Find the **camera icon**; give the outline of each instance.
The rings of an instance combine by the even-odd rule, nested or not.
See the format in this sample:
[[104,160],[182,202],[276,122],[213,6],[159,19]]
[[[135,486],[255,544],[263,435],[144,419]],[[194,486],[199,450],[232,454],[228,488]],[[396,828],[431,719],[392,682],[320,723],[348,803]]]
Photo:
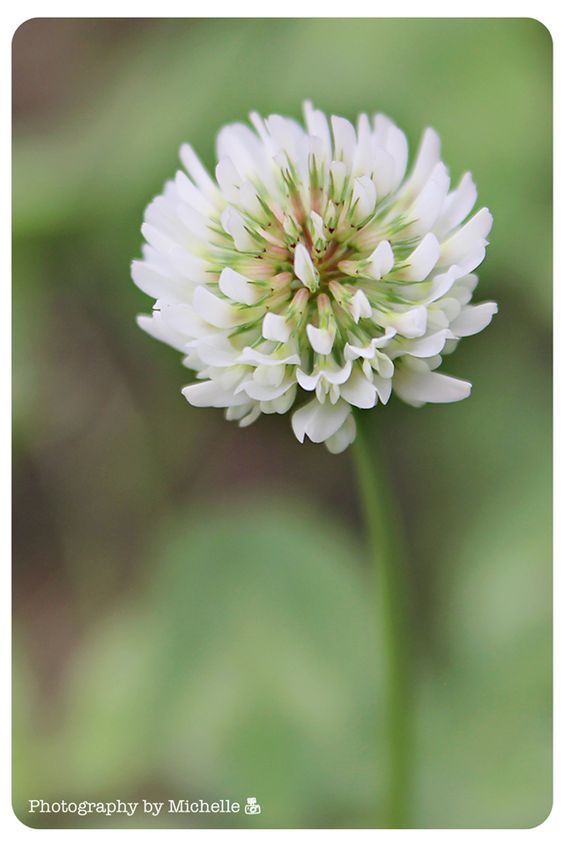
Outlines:
[[247,797],[247,803],[244,808],[245,814],[252,815],[257,815],[261,813],[261,806],[257,802],[256,797]]

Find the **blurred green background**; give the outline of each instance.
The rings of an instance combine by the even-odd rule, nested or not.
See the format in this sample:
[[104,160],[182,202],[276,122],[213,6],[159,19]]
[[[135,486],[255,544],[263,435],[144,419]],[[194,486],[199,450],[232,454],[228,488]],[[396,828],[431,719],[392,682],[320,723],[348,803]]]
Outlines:
[[497,299],[501,312],[484,335],[464,341],[445,368],[474,382],[473,396],[461,404],[413,409],[395,400],[373,415],[373,435],[384,453],[407,541],[417,679],[412,825],[416,827],[522,827],[540,823],[551,802],[551,39],[539,22],[525,19],[168,20],[34,19],[21,26],[14,38],[14,291],[14,806],[21,819],[35,826],[149,826],[148,819],[29,817],[27,799],[259,799],[263,815],[213,820],[202,816],[159,818],[158,826],[377,827],[382,824],[383,761],[381,656],[351,459],[293,439],[288,416],[263,418],[248,430],[224,422],[220,411],[190,409],[179,390],[190,378],[177,353],[139,332],[133,318],[152,304],[129,280],[129,261],[140,254],[142,210],[176,169],[179,144],[188,139],[212,167],[214,136],[223,123],[244,118],[251,109],[299,116],[302,99],[353,119],[359,111],[385,111],[406,131],[413,146],[426,124],[437,128],[454,181],[469,167],[496,220],[476,299]]

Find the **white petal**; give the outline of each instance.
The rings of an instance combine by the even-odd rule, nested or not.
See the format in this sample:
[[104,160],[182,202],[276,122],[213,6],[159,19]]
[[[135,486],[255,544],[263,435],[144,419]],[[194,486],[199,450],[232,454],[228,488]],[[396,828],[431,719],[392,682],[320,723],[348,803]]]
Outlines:
[[337,432],[327,439],[325,444],[329,452],[333,454],[338,454],[342,452],[355,440],[356,434],[356,423],[353,414],[350,414]]
[[355,221],[361,221],[368,217],[374,210],[377,198],[375,185],[367,175],[353,179],[353,190],[351,202],[351,208],[354,208],[354,215]]
[[413,170],[403,190],[408,197],[417,195],[424,185],[440,158],[440,139],[436,132],[431,128],[427,128],[423,134],[419,149]]
[[444,403],[462,400],[469,396],[471,389],[471,383],[451,377],[444,374],[430,371],[417,371],[407,367],[400,368],[396,369],[393,381],[394,390],[403,401],[416,405],[420,405],[427,402]]
[[452,286],[451,295],[453,296],[463,305],[469,303],[472,298],[472,295],[478,283],[478,277],[474,274],[469,274],[457,279],[456,283]]
[[272,170],[267,161],[264,146],[256,135],[247,125],[240,123],[235,123],[223,127],[219,132],[216,143],[218,161],[228,157],[240,175],[246,180],[259,176],[265,183],[270,184],[272,177]]
[[245,317],[229,302],[221,299],[215,295],[204,286],[199,286],[194,290],[193,305],[194,309],[198,315],[212,325],[221,328],[230,328],[236,326],[237,324],[245,321]]
[[306,434],[314,443],[320,443],[326,440],[336,433],[350,413],[350,406],[345,402],[341,400],[334,404],[328,402],[321,404],[315,399],[295,412],[292,417],[292,428],[298,440],[303,443]]
[[239,353],[228,340],[220,335],[219,337],[214,336],[194,341],[189,344],[189,349],[194,350],[198,357],[204,364],[215,367],[230,367],[235,364]]
[[464,307],[459,315],[451,324],[451,331],[458,337],[463,337],[473,335],[481,331],[488,326],[492,319],[494,314],[498,313],[498,307],[496,303],[492,302],[488,302],[476,305]]
[[260,352],[250,347],[245,347],[239,356],[238,362],[242,364],[248,364],[276,366],[283,364],[291,364],[300,365],[300,357],[296,354],[289,354],[281,358],[270,354]]
[[233,238],[237,249],[244,252],[249,251],[256,251],[257,245],[255,241],[250,234],[246,227],[245,220],[237,210],[228,205],[221,215],[221,221],[224,231]]
[[262,333],[263,337],[269,340],[285,343],[289,340],[291,332],[291,326],[283,316],[268,312],[264,318],[262,326]]
[[440,245],[435,235],[429,232],[407,259],[408,267],[397,274],[398,278],[405,281],[423,281],[429,274],[438,261],[440,252]]
[[[178,171],[175,178],[175,183],[180,199],[191,208],[203,216],[208,216],[214,213],[214,205],[210,202],[209,195],[204,194],[200,189],[196,187],[193,183],[183,171]],[[217,188],[212,184],[215,194],[219,196]]]
[[241,184],[239,195],[239,203],[241,206],[247,213],[256,218],[260,218],[264,212],[258,198],[257,190],[250,181],[246,181]]
[[327,382],[333,385],[340,385],[347,381],[350,375],[352,367],[352,362],[348,361],[341,367],[338,366],[334,360],[331,360],[328,366],[324,367],[321,371],[322,375]]
[[418,358],[428,358],[438,354],[443,350],[446,341],[450,334],[450,330],[445,329],[420,339],[399,342],[398,348],[394,353],[394,358],[405,353]]
[[296,370],[296,377],[299,385],[306,391],[313,391],[316,389],[321,377],[321,371],[315,371],[311,374],[307,374],[298,367]]
[[352,315],[355,322],[357,324],[360,318],[367,318],[371,317],[372,309],[364,291],[359,288],[353,296],[351,301],[352,311]]
[[266,126],[271,136],[274,147],[277,151],[284,151],[303,178],[307,175],[309,148],[308,138],[302,126],[295,120],[277,115],[270,115],[266,121]]
[[289,410],[295,400],[296,392],[296,385],[294,384],[288,391],[280,396],[275,398],[268,403],[274,413],[283,414]]
[[337,201],[341,200],[346,178],[347,178],[347,168],[344,162],[338,161],[333,161],[330,166],[330,173],[333,186],[333,198]]
[[305,436],[312,420],[317,411],[319,404],[316,400],[314,400],[297,410],[292,416],[291,422],[293,431],[300,443],[304,442]]
[[284,395],[295,382],[293,375],[288,375],[280,385],[269,385],[259,384],[253,380],[249,380],[240,386],[237,393],[242,390],[250,397],[255,400],[262,401],[268,401],[273,400]]
[[[145,222],[152,224],[158,229],[160,229],[169,237],[177,243],[183,243],[186,234],[178,223],[176,212],[180,195],[175,179],[174,181],[167,181],[162,194],[153,199],[145,209],[144,218]],[[181,172],[178,172],[182,178],[189,182],[188,177]],[[186,205],[184,202],[179,205]],[[196,213],[194,209],[191,210]]]
[[346,343],[344,349],[344,356],[346,360],[352,361],[358,358],[372,358],[374,354],[374,351],[371,345],[364,347],[360,347]]
[[451,296],[443,298],[435,303],[429,313],[435,316],[440,312],[446,317],[447,323],[441,326],[440,328],[449,328],[450,325],[460,314],[462,306],[458,299]]
[[149,335],[160,341],[168,344],[181,352],[186,352],[187,337],[182,334],[176,332],[162,320],[161,312],[155,311],[152,316],[144,315],[139,315],[136,319],[138,326]]
[[243,428],[253,424],[257,420],[261,413],[260,403],[257,403],[239,422],[239,426]]
[[311,374],[307,374],[297,367],[296,374],[298,382],[305,390],[314,391],[322,378],[329,384],[338,386],[346,382],[349,378],[353,364],[348,360],[341,369],[334,361],[332,366],[328,366],[315,371]]
[[442,162],[437,162],[430,176],[422,190],[406,213],[407,218],[414,221],[407,230],[411,234],[422,234],[429,231],[434,225],[444,204],[450,183],[450,179],[447,168]]
[[[210,327],[206,325],[196,313],[191,305],[185,303],[179,304],[170,304],[159,300],[156,306],[160,307],[160,312],[163,320],[172,330],[185,336],[188,341],[202,336],[210,334]],[[220,334],[212,330],[214,335]]]
[[373,136],[372,143],[370,174],[376,188],[377,196],[381,198],[388,196],[396,188],[399,183],[394,177],[396,166],[393,158],[391,154],[378,145]]
[[456,189],[449,194],[446,199],[442,210],[435,227],[435,231],[439,236],[443,236],[461,223],[471,211],[477,199],[477,190],[470,173],[465,173]]
[[377,403],[377,392],[373,383],[366,378],[361,369],[355,367],[349,380],[341,387],[340,391],[341,397],[352,405],[364,409],[371,408]]
[[131,266],[131,274],[134,282],[143,292],[156,299],[162,298],[170,302],[179,302],[191,300],[194,288],[194,283],[176,276],[172,277],[166,276],[144,261],[134,260]]
[[153,225],[145,222],[141,228],[142,234],[154,250],[154,255],[160,254],[166,258],[180,274],[195,283],[202,283],[207,281],[207,266],[205,261],[199,257],[192,254],[189,249],[173,240],[170,236],[163,233],[160,229]]
[[261,290],[250,284],[246,278],[237,272],[227,267],[222,270],[219,280],[219,288],[223,294],[236,302],[251,305],[255,304],[261,296]]
[[327,161],[331,161],[332,153],[331,136],[328,122],[324,113],[320,110],[314,109],[310,101],[304,102],[304,114],[306,126],[309,134],[321,139],[323,151]]
[[344,349],[344,356],[346,360],[351,361],[359,358],[372,359],[375,357],[377,349],[387,346],[391,340],[396,334],[395,328],[388,328],[384,335],[372,339],[367,346],[363,347],[346,342]]
[[357,141],[352,170],[353,175],[371,174],[373,163],[373,156],[372,152],[373,140],[372,132],[368,116],[364,113],[359,115],[357,122]]
[[381,241],[368,259],[370,263],[365,272],[371,278],[378,280],[387,275],[392,270],[394,263],[394,256],[392,248],[389,241]]
[[184,166],[200,190],[206,197],[212,201],[216,202],[219,195],[217,187],[195,153],[191,146],[187,144],[182,144],[180,151],[180,158]]
[[326,240],[324,229],[324,223],[323,219],[319,214],[314,211],[310,211],[310,219],[313,227],[315,240],[316,244],[319,240],[325,244]]
[[463,268],[466,273],[473,269],[479,262],[468,268],[481,254],[482,258],[485,253],[486,238],[490,231],[493,223],[493,217],[487,208],[484,207],[441,246],[441,263],[446,265],[457,264]]
[[354,127],[349,121],[344,118],[332,115],[331,119],[334,141],[334,159],[341,160],[346,164],[349,169],[352,167],[356,145],[356,133]]
[[388,401],[390,397],[392,389],[392,379],[379,376],[376,372],[373,375],[373,381],[377,391],[380,401],[385,405]]
[[198,407],[227,407],[233,405],[242,405],[248,403],[248,399],[244,395],[234,396],[232,391],[225,389],[217,383],[211,380],[209,381],[199,382],[186,386],[182,389],[182,393],[191,405]]
[[249,402],[244,405],[228,407],[225,412],[225,419],[229,421],[239,421],[246,417],[250,413],[252,413],[255,408],[255,403]]
[[327,355],[331,352],[334,342],[335,334],[326,329],[321,329],[316,327],[309,323],[306,327],[307,335],[310,343],[315,352],[323,355]]
[[219,161],[216,167],[216,178],[222,192],[228,201],[235,203],[239,202],[239,190],[243,180],[233,164],[230,158],[225,157]]
[[308,251],[304,245],[300,243],[296,247],[294,257],[294,271],[298,279],[307,287],[311,290],[315,290],[318,284],[319,276]]
[[407,338],[421,337],[425,334],[427,325],[427,309],[423,306],[419,306],[404,312],[399,312],[375,313],[375,318],[382,326],[394,328],[399,334]]
[[375,359],[372,361],[372,365],[381,377],[385,379],[391,379],[394,372],[395,366],[387,354],[383,353],[376,349]]
[[429,304],[434,302],[442,297],[449,292],[455,283],[463,274],[460,268],[456,265],[452,265],[446,273],[439,274],[432,279],[429,292],[423,301],[424,304]]
[[398,187],[405,174],[408,160],[408,145],[406,136],[389,118],[381,114],[377,114],[374,119],[375,139],[378,144],[392,157],[394,165],[388,190],[393,191]]
[[[191,236],[199,241],[209,241],[210,237],[210,233],[209,224],[212,218],[211,214],[201,212],[188,203],[179,203],[176,208],[176,213],[179,221],[189,232]],[[183,173],[179,171],[176,180],[180,177],[187,179]]]
[[279,387],[282,383],[286,374],[286,369],[285,365],[277,365],[273,366],[263,365],[258,365],[255,369],[252,376],[254,382],[258,384],[275,387]]
[[348,360],[342,367],[338,367],[336,363],[331,367],[324,367],[311,373],[306,373],[298,367],[296,370],[296,377],[298,382],[305,391],[315,391],[321,379],[325,380],[325,382],[331,385],[342,385],[350,376],[352,367],[352,363]]

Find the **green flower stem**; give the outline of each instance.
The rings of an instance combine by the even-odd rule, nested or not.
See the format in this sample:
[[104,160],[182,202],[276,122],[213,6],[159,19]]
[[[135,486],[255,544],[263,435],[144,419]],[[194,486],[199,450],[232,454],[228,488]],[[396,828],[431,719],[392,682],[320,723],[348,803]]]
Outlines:
[[387,748],[387,790],[384,809],[384,826],[390,828],[404,828],[408,826],[408,808],[410,788],[412,677],[410,663],[407,581],[404,565],[402,537],[389,486],[379,460],[380,447],[372,425],[374,419],[367,414],[359,413],[356,418],[358,432],[353,447],[360,496],[368,538],[371,561],[374,571],[378,619],[383,638],[386,687],[384,724]]

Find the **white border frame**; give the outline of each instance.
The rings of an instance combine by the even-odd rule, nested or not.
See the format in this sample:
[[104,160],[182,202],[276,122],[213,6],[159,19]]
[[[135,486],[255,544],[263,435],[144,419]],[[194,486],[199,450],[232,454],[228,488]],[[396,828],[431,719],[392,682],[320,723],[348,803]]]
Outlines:
[[[0,827],[10,844],[26,844],[39,839],[45,844],[90,843],[100,836],[107,843],[153,843],[165,839],[178,842],[206,843],[225,840],[236,845],[251,842],[282,844],[290,837],[297,845],[323,840],[324,844],[349,843],[420,844],[473,844],[478,837],[481,844],[550,844],[564,842],[563,783],[563,735],[561,722],[555,717],[564,710],[563,675],[557,668],[563,657],[564,615],[556,612],[562,608],[563,578],[558,565],[562,559],[562,521],[555,520],[554,587],[555,591],[554,660],[554,807],[547,820],[533,829],[505,829],[311,830],[74,829],[30,829],[18,820],[11,809],[11,706],[8,683],[1,704]],[[66,0],[50,2],[28,2],[21,0],[3,13],[2,20],[0,64],[5,96],[2,100],[1,117],[4,129],[1,135],[2,151],[1,161],[2,185],[10,185],[11,115],[11,40],[17,28],[25,21],[35,17],[88,18],[285,17],[510,17],[535,18],[547,27],[554,41],[554,118],[555,136],[564,150],[563,109],[556,106],[562,94],[563,61],[561,51],[564,27],[555,3],[541,0],[535,3],[515,2],[509,6],[498,0],[476,0],[472,3],[456,4],[442,0],[429,0],[425,4],[401,1],[395,4],[391,15],[389,5],[360,2],[342,4],[304,0],[286,0],[282,8],[252,0],[237,0],[238,15],[233,15],[233,3],[211,0],[206,5],[206,15],[198,15],[200,5],[162,0],[157,7],[152,3],[99,0],[95,3],[80,3],[80,15],[76,5]],[[6,681],[10,678],[11,593],[10,572],[10,530],[11,518],[9,489],[11,450],[11,424],[7,413],[1,417],[0,446],[0,473],[7,486],[0,513],[0,533],[4,563],[2,601],[4,611],[0,655]],[[5,266],[2,277],[6,285],[0,342],[1,397],[10,396],[11,316],[9,288],[11,277],[10,193],[4,189],[0,195],[4,224],[0,230],[1,244],[0,255]],[[556,331],[563,316],[562,272],[564,264],[562,243],[564,230],[562,156],[555,144],[554,161],[555,198],[554,215],[554,324]],[[564,429],[562,409],[562,378],[563,338],[557,330],[555,336],[555,418],[555,433]],[[555,436],[555,516],[563,512],[562,444]]]

